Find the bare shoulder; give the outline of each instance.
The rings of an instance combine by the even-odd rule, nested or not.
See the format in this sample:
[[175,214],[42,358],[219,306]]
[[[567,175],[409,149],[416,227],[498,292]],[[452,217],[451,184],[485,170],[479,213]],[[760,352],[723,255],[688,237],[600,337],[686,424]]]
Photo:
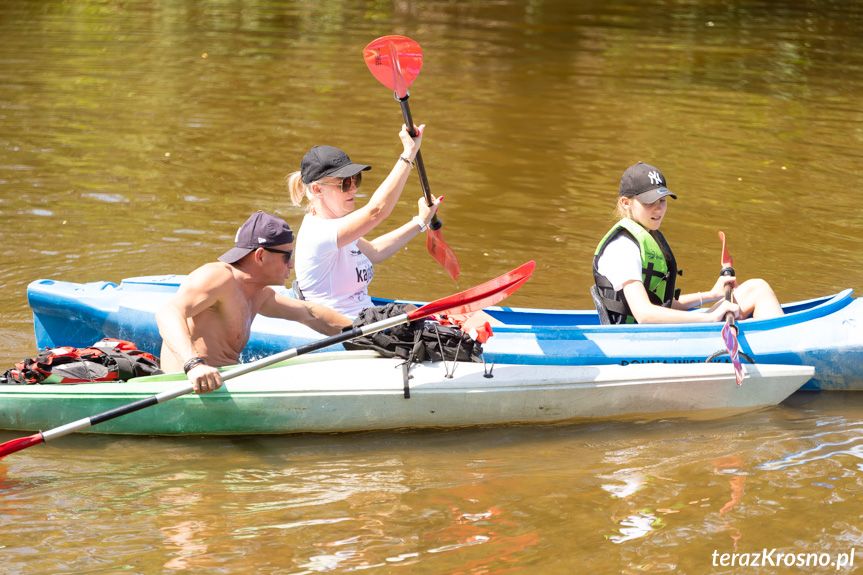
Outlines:
[[230,265],[219,262],[212,262],[201,266],[190,273],[181,284],[174,298],[175,301],[181,301],[191,304],[199,304],[203,302],[212,302],[227,297],[237,283]]
[[232,266],[221,262],[210,262],[199,267],[190,273],[181,285],[198,286],[206,286],[212,289],[235,282]]

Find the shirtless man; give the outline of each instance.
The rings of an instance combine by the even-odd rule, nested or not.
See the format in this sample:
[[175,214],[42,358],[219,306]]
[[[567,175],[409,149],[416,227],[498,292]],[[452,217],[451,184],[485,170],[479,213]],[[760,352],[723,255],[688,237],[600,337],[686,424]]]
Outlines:
[[155,316],[163,342],[161,350],[161,369],[168,373],[185,371],[196,393],[206,393],[222,387],[222,380],[217,367],[236,364],[249,338],[252,321],[257,314],[300,322],[326,335],[338,334],[343,327],[352,325],[350,319],[324,306],[291,298],[276,292],[272,286],[284,284],[292,269],[293,233],[283,219],[258,210],[238,229],[234,247],[219,258],[219,262],[208,263],[191,272],[181,285],[177,293]]

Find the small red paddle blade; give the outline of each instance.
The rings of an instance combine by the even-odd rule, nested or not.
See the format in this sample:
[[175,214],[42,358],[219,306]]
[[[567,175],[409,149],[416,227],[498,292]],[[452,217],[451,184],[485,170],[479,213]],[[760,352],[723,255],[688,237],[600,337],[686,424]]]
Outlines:
[[531,277],[535,267],[535,261],[529,261],[521,266],[494,279],[459,293],[429,303],[409,313],[410,321],[440,313],[463,314],[470,313],[498,303],[513,293]]
[[17,439],[11,440],[0,445],[0,459],[8,455],[22,450],[27,448],[45,442],[41,432],[31,436]]
[[733,267],[733,258],[728,252],[726,244],[725,234],[721,231],[719,231],[718,234],[722,242],[722,247],[721,264],[723,268],[729,268]]
[[721,334],[727,348],[734,367],[736,381],[737,385],[742,385],[744,378],[743,367],[739,355],[739,343],[734,331],[727,322],[722,329]]
[[404,36],[391,35],[379,38],[368,44],[364,50],[364,58],[371,73],[383,84],[395,92],[399,98],[407,97],[407,89],[420,73],[423,58],[421,49],[418,43]]
[[454,252],[446,243],[443,238],[441,230],[433,230],[429,229],[427,233],[427,250],[432,256],[447,272],[454,281],[457,281],[460,271],[459,263]]

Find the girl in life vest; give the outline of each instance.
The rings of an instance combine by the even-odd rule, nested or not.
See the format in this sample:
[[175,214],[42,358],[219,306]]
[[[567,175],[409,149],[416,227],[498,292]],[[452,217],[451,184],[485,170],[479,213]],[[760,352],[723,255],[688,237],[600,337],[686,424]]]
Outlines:
[[[594,254],[593,271],[596,287],[595,300],[607,310],[611,323],[652,323],[717,322],[724,321],[727,312],[732,312],[738,320],[748,317],[767,318],[784,315],[772,288],[762,279],[752,279],[738,285],[735,276],[720,276],[709,291],[682,294],[674,286],[678,271],[674,256],[659,229],[667,209],[667,197],[677,198],[666,186],[666,179],[656,167],[639,162],[625,171],[621,180],[617,210],[620,220],[599,243]],[[716,302],[704,313],[688,313],[692,309]],[[732,302],[725,299],[725,284],[732,284]]]

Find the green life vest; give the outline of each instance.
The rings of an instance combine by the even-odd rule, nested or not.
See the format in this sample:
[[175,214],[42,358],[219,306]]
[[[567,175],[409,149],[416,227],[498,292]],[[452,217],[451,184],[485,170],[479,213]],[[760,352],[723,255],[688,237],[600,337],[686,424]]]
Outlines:
[[608,244],[621,235],[626,235],[636,242],[639,247],[642,265],[642,281],[652,304],[670,307],[672,302],[679,294],[675,289],[676,276],[683,273],[678,272],[675,257],[660,231],[649,231],[629,218],[624,218],[613,227],[599,243],[595,251],[593,262],[593,272],[598,294],[597,306],[602,304],[607,311],[611,323],[636,323],[622,291],[615,291],[611,282],[598,272],[598,262]]

